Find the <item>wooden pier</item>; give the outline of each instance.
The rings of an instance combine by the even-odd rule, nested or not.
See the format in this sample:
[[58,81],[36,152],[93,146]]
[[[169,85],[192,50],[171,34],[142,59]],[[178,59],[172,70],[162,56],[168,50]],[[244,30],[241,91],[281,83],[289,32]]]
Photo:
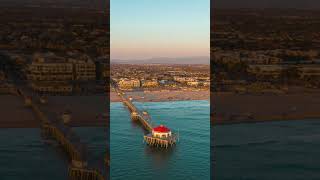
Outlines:
[[116,92],[120,97],[121,98],[123,103],[128,109],[131,114],[131,120],[140,122],[143,126],[149,133],[146,135],[144,135],[144,140],[148,145],[153,146],[167,148],[174,145],[178,141],[179,137],[179,135],[170,133],[170,137],[164,137],[166,138],[160,137],[156,137],[152,136],[153,126],[151,119],[143,115],[143,113],[139,111],[139,110],[125,94],[125,93],[120,90],[115,82],[111,82],[113,83],[111,84]]
[[96,170],[90,170],[78,168],[72,167],[70,167],[68,171],[68,175],[70,180],[105,180],[105,178]]
[[73,132],[71,128],[67,126],[62,122],[51,121],[40,109],[37,104],[33,102],[31,97],[25,95],[25,94],[22,90],[18,90],[18,94],[22,97],[24,101],[26,106],[31,108],[35,115],[39,120],[41,124],[41,131],[42,135],[46,138],[50,138],[57,142],[66,154],[69,159],[70,165],[68,172],[68,176],[70,180],[107,180],[102,174],[103,169],[96,169],[88,167],[87,156],[87,149],[85,145],[80,142],[80,138]]
[[174,134],[173,137],[169,138],[157,138],[153,137],[150,135],[145,135],[144,138],[144,143],[145,141],[148,145],[153,146],[167,148],[170,146],[172,146],[176,144],[177,138]]
[[115,89],[117,93],[120,97],[122,100],[123,104],[127,107],[131,114],[131,119],[135,121],[139,121],[147,131],[151,132],[153,127],[152,124],[151,119],[143,116],[143,113],[139,111],[131,101],[125,95],[125,94],[116,88]]

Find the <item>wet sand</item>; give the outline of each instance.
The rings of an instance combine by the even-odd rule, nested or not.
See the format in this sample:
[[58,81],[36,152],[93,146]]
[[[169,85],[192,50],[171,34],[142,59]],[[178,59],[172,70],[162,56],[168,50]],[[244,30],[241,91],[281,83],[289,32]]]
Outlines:
[[227,124],[232,123],[255,122],[269,121],[290,120],[298,120],[311,119],[320,120],[320,113],[319,109],[320,105],[320,93],[307,93],[285,94],[265,94],[261,95],[247,94],[221,93],[214,93],[212,96],[213,103],[211,107],[213,108],[213,112],[212,116],[213,124]]

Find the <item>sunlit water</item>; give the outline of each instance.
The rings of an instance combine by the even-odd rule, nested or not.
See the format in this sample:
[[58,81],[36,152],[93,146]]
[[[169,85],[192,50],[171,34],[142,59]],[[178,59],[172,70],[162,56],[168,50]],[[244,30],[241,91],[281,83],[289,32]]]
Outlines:
[[214,179],[233,180],[320,180],[320,121],[316,120],[308,121],[302,121],[288,121],[270,122],[251,124],[240,124],[216,126],[211,129],[214,147],[212,145],[213,155],[215,160],[213,166]]
[[160,150],[156,148],[152,148],[143,143],[143,136],[145,132],[140,125],[130,119],[130,115],[127,109],[120,103],[111,103],[111,145],[111,179],[114,180],[150,180],[148,179],[161,180],[165,179],[172,180],[210,180],[210,132],[209,109],[209,101],[177,101],[175,102],[157,102],[135,103],[139,109],[147,110],[151,116],[154,123],[158,124],[164,124],[170,128],[175,132],[179,132],[180,136],[180,140],[175,147],[164,150]]

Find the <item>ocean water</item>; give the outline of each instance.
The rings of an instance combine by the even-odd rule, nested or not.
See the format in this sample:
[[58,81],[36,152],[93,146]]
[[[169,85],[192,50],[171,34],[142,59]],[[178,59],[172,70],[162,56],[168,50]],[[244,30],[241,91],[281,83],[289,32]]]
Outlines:
[[106,155],[109,141],[109,132],[106,127],[76,127],[78,128],[73,128],[75,133],[80,137],[82,144],[83,142],[86,146],[88,151],[88,163],[91,168],[96,168],[103,171],[100,173],[106,174],[107,172],[104,159]]
[[139,123],[131,121],[129,112],[121,103],[111,103],[111,119],[110,123],[111,131],[110,137],[111,155],[111,162],[110,171],[112,180],[150,180],[148,179],[159,180],[167,179],[170,180],[210,180],[210,134],[209,101],[176,101],[174,102],[157,102],[135,103],[139,109],[146,110],[151,115],[153,123],[160,124],[164,124],[170,128],[175,132],[179,132],[180,136],[180,140],[177,145],[167,150],[153,148],[143,143],[143,136],[145,132]]
[[48,179],[46,180],[67,179],[67,163],[65,160],[63,152],[59,151],[58,147],[44,143],[42,139],[41,140],[40,130],[36,128],[24,129],[16,128],[18,129],[1,129],[0,132],[0,180],[19,180],[24,179],[29,180],[41,180]]
[[214,179],[219,180],[309,180],[320,180],[320,120],[301,120],[299,121],[289,121],[269,122],[249,124],[240,124],[216,126],[211,129],[213,146],[211,147],[213,152],[213,169]]
[[[48,143],[42,139],[40,129],[38,128],[12,128],[8,129],[2,128],[0,131],[0,180],[19,180],[23,179],[28,180],[48,180],[67,179],[67,174],[68,162],[65,154],[57,144],[52,142]],[[81,127],[79,128],[75,128],[75,132],[81,137],[81,141],[87,144],[88,149],[91,156],[89,160],[95,167],[102,164],[106,149],[106,132],[104,128],[86,127]]]

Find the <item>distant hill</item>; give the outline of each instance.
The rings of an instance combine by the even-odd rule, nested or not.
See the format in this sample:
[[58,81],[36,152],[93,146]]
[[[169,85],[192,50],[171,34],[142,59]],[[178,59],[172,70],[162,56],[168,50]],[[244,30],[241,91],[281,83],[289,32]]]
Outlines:
[[208,64],[209,66],[210,62],[210,57],[200,56],[198,57],[182,57],[176,58],[160,57],[148,59],[135,60],[135,59],[126,60],[114,59],[111,60],[111,63],[120,64]]

